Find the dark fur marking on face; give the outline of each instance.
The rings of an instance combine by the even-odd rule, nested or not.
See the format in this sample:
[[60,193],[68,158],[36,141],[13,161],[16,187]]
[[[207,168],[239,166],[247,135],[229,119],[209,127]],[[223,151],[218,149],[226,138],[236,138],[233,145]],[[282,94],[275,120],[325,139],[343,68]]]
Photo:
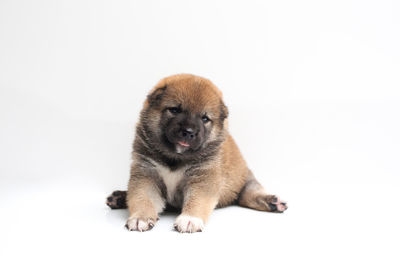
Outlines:
[[[149,127],[147,114],[150,109],[146,109],[142,114],[141,119],[141,123],[137,128],[136,134],[139,138],[136,139],[133,146],[135,152],[146,157],[148,157],[161,164],[168,167],[172,170],[175,170],[184,165],[196,162],[203,162],[218,151],[219,145],[223,140],[222,136],[217,137],[216,140],[207,143],[206,147],[201,147],[196,151],[190,151],[190,153],[184,154],[177,154],[174,150],[174,145],[167,140],[165,134],[164,135],[166,125],[169,123],[168,117],[162,116],[161,121],[163,121],[159,127],[162,133],[160,137],[157,137],[156,129],[152,129]],[[206,137],[207,139],[208,132]]]
[[179,154],[172,152],[163,144],[166,141],[160,140],[156,143],[154,138],[149,137],[153,135],[148,128],[143,124],[142,127],[138,127],[137,131],[137,135],[141,138],[137,138],[134,143],[134,149],[136,153],[143,156],[143,158],[148,157],[157,162],[169,168],[173,171],[183,166],[198,163],[203,163],[213,159],[213,155],[217,153],[224,138],[222,135],[217,137],[216,140],[207,143],[205,147],[193,152],[189,154]]
[[[191,145],[189,149],[188,148],[186,153],[194,153],[201,148],[204,142],[208,137],[208,132],[201,119],[201,114],[194,114],[187,110],[183,110],[182,112],[171,117],[168,114],[164,113],[161,116],[160,124],[159,126],[163,134],[162,139],[163,142],[166,147],[175,152],[177,143],[180,141],[184,141]],[[187,132],[188,129],[191,132]]]

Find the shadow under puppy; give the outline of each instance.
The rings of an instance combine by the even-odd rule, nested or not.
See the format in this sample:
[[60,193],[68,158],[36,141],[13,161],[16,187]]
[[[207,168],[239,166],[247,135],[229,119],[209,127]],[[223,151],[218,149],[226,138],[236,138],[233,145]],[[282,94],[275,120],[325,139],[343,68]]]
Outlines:
[[149,230],[155,225],[159,215],[168,204],[182,210],[174,225],[178,232],[195,232],[202,231],[207,220],[214,208],[221,207],[236,203],[242,206],[262,211],[281,212],[287,210],[287,205],[274,195],[269,195],[253,176],[228,130],[227,123],[228,111],[222,99],[222,94],[215,85],[205,78],[187,74],[180,74],[164,78],[150,92],[144,104],[136,130],[136,135],[133,145],[131,172],[127,191],[116,191],[107,198],[107,204],[112,208],[128,208],[130,215],[125,226],[130,230],[144,231]]

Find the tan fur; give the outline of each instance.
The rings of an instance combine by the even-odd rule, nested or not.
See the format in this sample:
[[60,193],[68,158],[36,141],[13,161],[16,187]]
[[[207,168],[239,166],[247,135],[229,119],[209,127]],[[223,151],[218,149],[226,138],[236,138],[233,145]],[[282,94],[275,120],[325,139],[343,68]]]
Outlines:
[[159,199],[161,199],[161,194],[152,180],[141,177],[136,176],[129,185],[128,190],[127,199],[127,203],[131,217],[133,216],[139,218],[156,220],[158,217],[158,213],[162,211],[163,207],[160,210],[158,207]]
[[[224,139],[218,152],[212,160],[205,163],[192,172],[190,165],[173,171],[169,171],[155,163],[146,163],[142,161],[142,156],[133,152],[134,161],[132,165],[131,176],[128,189],[127,202],[130,214],[130,219],[155,222],[159,213],[164,208],[163,201],[169,201],[174,206],[173,199],[169,195],[166,200],[162,200],[162,194],[158,182],[165,185],[168,194],[175,193],[177,183],[181,184],[184,191],[182,209],[182,215],[199,218],[205,223],[214,208],[229,205],[237,201],[240,205],[260,210],[270,211],[269,203],[274,203],[275,196],[267,195],[261,185],[257,182],[248,168],[235,142],[227,130],[227,119],[220,125],[214,124],[209,138],[212,142],[222,130]],[[168,87],[169,93],[162,96],[162,107],[150,109],[147,123],[149,127],[157,128],[160,120],[160,113],[163,107],[173,106],[179,104],[193,112],[206,112],[211,119],[217,122],[221,113],[222,94],[218,88],[208,80],[197,76],[186,74],[181,74],[162,79],[150,92],[150,96],[158,93],[159,88]],[[187,230],[179,226],[179,230],[189,232],[203,230],[194,228]],[[143,110],[148,109],[150,105],[149,98],[144,103]],[[154,173],[149,174],[147,164],[154,166]],[[152,228],[143,226],[140,230],[147,230]],[[149,179],[149,175],[154,176],[154,179]],[[165,179],[176,179],[171,181]]]

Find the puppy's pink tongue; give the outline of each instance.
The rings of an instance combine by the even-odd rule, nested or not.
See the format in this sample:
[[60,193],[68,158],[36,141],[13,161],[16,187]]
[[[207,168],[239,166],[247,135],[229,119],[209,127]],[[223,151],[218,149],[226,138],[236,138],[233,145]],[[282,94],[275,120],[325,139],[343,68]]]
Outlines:
[[189,147],[189,144],[185,142],[181,141],[179,141],[178,144],[185,147]]

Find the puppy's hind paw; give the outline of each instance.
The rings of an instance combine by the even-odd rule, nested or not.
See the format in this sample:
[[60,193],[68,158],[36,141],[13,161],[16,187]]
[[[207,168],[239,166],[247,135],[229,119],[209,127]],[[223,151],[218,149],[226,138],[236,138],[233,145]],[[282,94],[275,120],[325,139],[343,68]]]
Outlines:
[[106,200],[106,204],[112,209],[123,209],[127,208],[126,200],[126,196],[127,192],[125,191],[117,191],[119,190],[115,191],[110,195],[108,196]]
[[287,203],[281,200],[280,199],[280,198],[274,195],[265,195],[267,196],[263,196],[259,201],[263,202],[266,206],[267,211],[272,212],[283,213],[288,208]]

